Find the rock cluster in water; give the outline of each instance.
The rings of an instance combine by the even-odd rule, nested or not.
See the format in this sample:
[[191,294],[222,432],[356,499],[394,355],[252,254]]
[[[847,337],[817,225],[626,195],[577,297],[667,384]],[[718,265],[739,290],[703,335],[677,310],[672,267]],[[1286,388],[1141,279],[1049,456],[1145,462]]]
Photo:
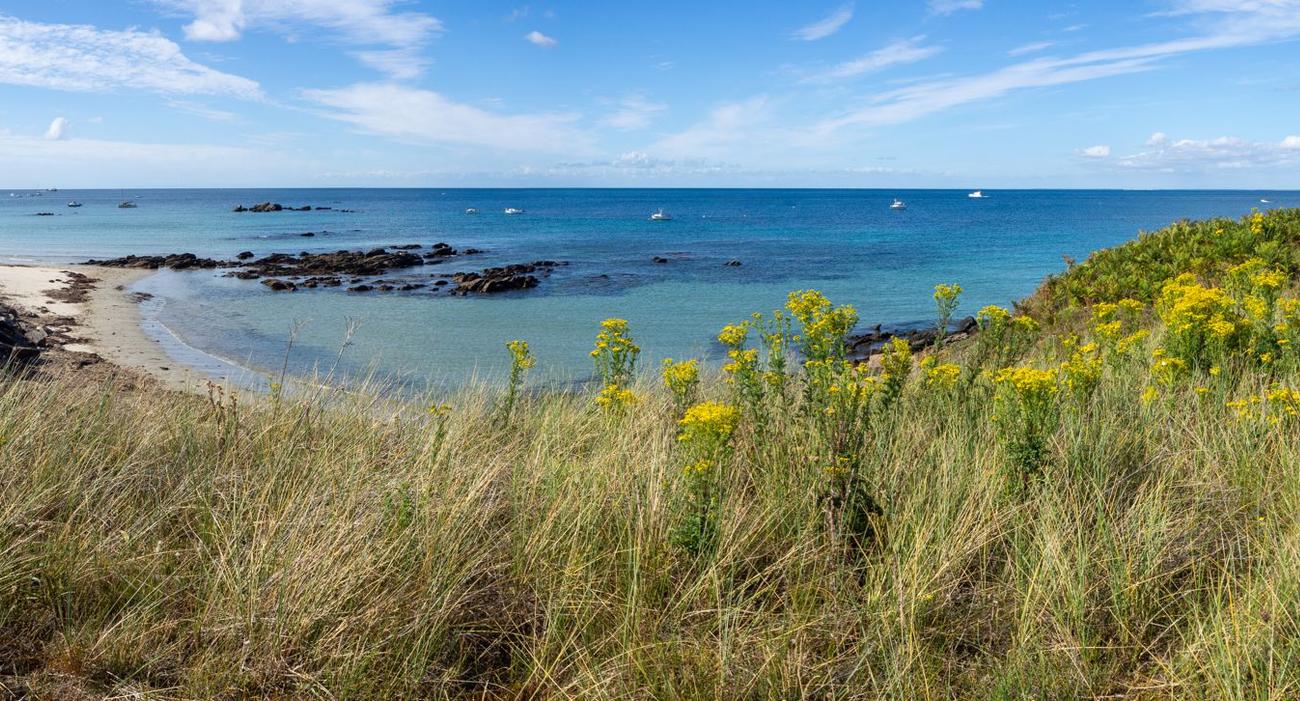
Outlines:
[[[413,291],[426,288],[443,289],[454,295],[488,294],[534,288],[555,268],[566,264],[558,261],[545,260],[438,275],[421,274],[411,275],[407,271],[439,264],[460,257],[484,253],[480,249],[470,248],[460,251],[441,241],[425,249],[422,244],[407,244],[364,251],[342,250],[330,253],[276,253],[259,258],[251,251],[240,252],[233,261],[214,260],[185,253],[162,256],[128,256],[111,259],[86,261],[87,265],[122,268],[187,270],[229,268],[226,276],[246,280],[257,280],[269,290],[287,292],[325,287],[346,287],[348,292],[359,293],[370,292]],[[396,271],[402,275],[395,279],[382,278]]]

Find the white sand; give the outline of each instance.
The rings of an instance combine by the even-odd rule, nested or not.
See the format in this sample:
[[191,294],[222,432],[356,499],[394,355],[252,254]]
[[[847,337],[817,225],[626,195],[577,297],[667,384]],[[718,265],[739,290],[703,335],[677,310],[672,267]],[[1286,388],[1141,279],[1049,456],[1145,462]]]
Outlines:
[[[149,271],[106,268],[87,266],[51,267],[0,265],[0,298],[22,311],[30,311],[43,316],[64,316],[76,318],[77,324],[70,335],[87,342],[64,346],[67,351],[94,353],[116,365],[149,374],[169,388],[194,391],[202,388],[207,375],[170,358],[159,343],[145,334],[140,325],[140,314],[137,303],[126,289],[132,283],[147,275]],[[65,288],[69,283],[68,271],[74,271],[98,280],[85,303],[58,302],[49,298],[46,292]]]

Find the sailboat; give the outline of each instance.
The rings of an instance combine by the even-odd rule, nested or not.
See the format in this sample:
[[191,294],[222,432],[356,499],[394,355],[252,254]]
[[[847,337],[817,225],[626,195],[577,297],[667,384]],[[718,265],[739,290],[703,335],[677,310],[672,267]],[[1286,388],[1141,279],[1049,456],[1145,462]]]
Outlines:
[[673,218],[670,215],[666,214],[662,208],[661,208],[649,217],[653,221],[669,221]]
[[895,198],[891,204],[890,207],[891,210],[902,210],[906,209],[906,204],[900,199]]

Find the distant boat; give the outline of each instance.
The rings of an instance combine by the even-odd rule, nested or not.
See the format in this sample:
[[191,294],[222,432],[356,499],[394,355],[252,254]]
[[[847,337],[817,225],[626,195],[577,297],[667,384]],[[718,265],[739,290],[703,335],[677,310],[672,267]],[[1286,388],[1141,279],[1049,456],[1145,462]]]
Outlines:
[[504,213],[507,215],[516,215],[524,213],[525,210],[521,208],[515,208],[512,207],[504,209]]
[[138,206],[137,204],[129,200],[121,202],[118,206],[118,208],[124,208],[122,209],[131,208],[137,208]]
[[59,190],[56,188],[48,188],[47,191],[50,192],[56,192]]
[[902,210],[906,209],[906,204],[902,200],[895,198],[891,204],[889,209],[896,210]]
[[470,207],[465,210],[465,214],[469,215],[478,214],[478,210],[476,208]]
[[968,198],[980,199],[986,197],[981,190],[977,190],[968,194]]
[[75,201],[70,201],[67,206],[73,208],[77,208],[82,206],[83,205],[79,202]]
[[654,221],[668,221],[672,219],[672,217],[664,212],[662,208],[651,215],[650,219]]
[[1271,203],[1271,201],[1267,199],[1260,199],[1260,203],[1266,204]]

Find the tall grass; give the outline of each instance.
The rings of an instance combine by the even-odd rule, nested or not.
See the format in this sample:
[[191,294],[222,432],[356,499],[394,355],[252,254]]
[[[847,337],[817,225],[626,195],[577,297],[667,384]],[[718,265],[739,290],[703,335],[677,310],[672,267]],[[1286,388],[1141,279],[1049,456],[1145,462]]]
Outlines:
[[[1300,421],[1275,402],[1227,403],[1295,384],[1296,368],[1233,354],[1213,376],[1199,365],[1170,380],[1149,355],[1168,339],[1155,314],[1143,313],[1150,334],[1133,357],[1109,356],[1085,392],[1062,381],[1033,471],[1023,472],[1008,411],[1037,411],[1012,384],[989,377],[1005,362],[1066,375],[1079,345],[1065,334],[1089,324],[1065,314],[1011,354],[960,342],[934,356],[958,375],[890,356],[884,376],[842,362],[836,336],[851,313],[802,295],[794,312],[833,336],[798,339],[821,354],[815,365],[777,380],[761,372],[773,360],[736,347],[730,372],[690,390],[721,406],[741,405],[739,423],[708,434],[707,451],[680,437],[681,397],[644,377],[621,388],[636,398],[614,412],[581,395],[519,393],[504,420],[499,391],[479,388],[383,411],[361,393],[339,397],[286,392],[276,402],[133,392],[66,379],[5,381],[0,396],[0,682],[52,697],[69,692],[161,698],[655,697],[660,698],[1292,698],[1300,694]],[[701,473],[688,471],[703,454],[716,490],[716,531],[704,546],[684,547],[677,536]],[[865,527],[852,527],[844,506],[850,488],[870,500]]]

